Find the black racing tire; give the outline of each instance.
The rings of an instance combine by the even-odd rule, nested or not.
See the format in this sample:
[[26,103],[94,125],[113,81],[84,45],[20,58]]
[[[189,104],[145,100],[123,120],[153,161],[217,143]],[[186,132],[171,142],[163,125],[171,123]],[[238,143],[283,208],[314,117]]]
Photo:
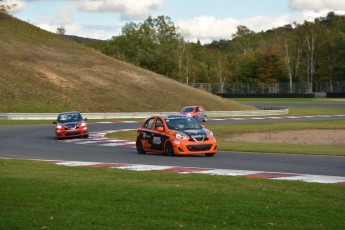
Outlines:
[[167,142],[165,148],[165,154],[168,156],[174,156],[175,154],[173,147],[171,143],[172,142]]
[[208,153],[204,155],[207,157],[211,157],[215,155],[215,153]]
[[56,135],[55,138],[57,140],[62,140],[62,138]]
[[207,122],[208,119],[206,115],[203,120],[203,122]]
[[144,150],[143,145],[142,147],[142,142],[141,141],[137,141],[136,144],[136,149],[138,154],[146,154],[146,152]]
[[83,138],[88,138],[89,136],[89,134],[87,134],[83,136],[85,137]]

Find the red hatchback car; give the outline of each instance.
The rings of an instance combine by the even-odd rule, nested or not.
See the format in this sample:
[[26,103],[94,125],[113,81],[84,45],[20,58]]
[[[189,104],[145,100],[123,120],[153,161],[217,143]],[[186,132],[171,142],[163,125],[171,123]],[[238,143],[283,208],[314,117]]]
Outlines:
[[52,123],[56,124],[55,131],[56,139],[62,139],[70,137],[83,137],[88,138],[89,134],[88,133],[88,129],[87,125],[85,121],[88,119],[83,119],[83,118],[79,112],[63,112],[58,115],[57,120]]
[[137,131],[136,147],[138,154],[144,154],[147,152],[151,152],[164,153],[169,156],[178,155],[204,154],[207,156],[212,156],[216,153],[217,147],[216,139],[213,132],[200,125],[193,117],[177,114],[175,115],[165,115],[153,116],[146,119]]
[[180,114],[187,115],[187,116],[191,116],[197,120],[197,121],[201,121],[205,122],[207,121],[207,117],[206,110],[201,106],[187,106],[183,108],[182,108],[180,112]]

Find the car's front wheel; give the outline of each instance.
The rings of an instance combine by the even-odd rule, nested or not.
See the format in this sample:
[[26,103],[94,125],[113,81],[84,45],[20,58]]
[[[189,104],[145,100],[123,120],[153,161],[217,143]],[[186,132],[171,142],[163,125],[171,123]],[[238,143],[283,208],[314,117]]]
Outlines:
[[167,142],[166,144],[165,151],[166,155],[169,156],[174,156],[175,154],[173,147],[173,144],[172,146],[171,142]]
[[138,140],[136,143],[136,149],[138,154],[145,154],[146,152],[145,153],[144,149],[142,145],[142,142]]
[[207,157],[211,157],[215,155],[215,153],[209,153],[205,154]]

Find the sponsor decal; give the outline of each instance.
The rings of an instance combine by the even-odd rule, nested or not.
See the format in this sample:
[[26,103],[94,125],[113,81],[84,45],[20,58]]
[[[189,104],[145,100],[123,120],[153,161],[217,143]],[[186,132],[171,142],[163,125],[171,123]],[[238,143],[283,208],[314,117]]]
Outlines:
[[160,145],[161,143],[161,138],[159,137],[153,137],[153,144],[155,144]]

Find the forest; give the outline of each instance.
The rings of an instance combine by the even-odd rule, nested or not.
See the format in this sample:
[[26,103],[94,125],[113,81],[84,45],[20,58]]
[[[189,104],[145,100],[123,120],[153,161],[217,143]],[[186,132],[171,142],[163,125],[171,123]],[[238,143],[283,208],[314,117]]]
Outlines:
[[215,41],[208,44],[186,41],[179,30],[168,16],[148,17],[145,21],[138,23],[132,22],[125,24],[120,35],[114,36],[108,41],[87,43],[109,56],[139,66],[189,85],[200,83],[217,85],[216,89],[219,94],[228,91],[230,87],[237,92],[242,92],[245,84],[257,87],[269,86],[270,92],[277,92],[284,91],[288,93],[298,92],[307,93],[318,91],[320,86],[327,87],[326,91],[337,91],[335,83],[339,86],[339,82],[345,89],[345,16],[337,15],[333,12],[329,12],[326,16],[317,18],[312,22],[305,21],[302,25],[295,23],[257,33],[242,25],[237,26],[237,32],[231,35],[232,39]]

